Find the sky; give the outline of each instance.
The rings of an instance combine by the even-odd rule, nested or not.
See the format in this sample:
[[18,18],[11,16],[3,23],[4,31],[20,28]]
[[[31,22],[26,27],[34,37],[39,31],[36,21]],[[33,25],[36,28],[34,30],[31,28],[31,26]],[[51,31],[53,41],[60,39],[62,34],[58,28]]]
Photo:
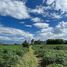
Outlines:
[[0,43],[21,43],[25,40],[27,40],[29,43],[31,39],[37,40],[41,40],[43,41],[49,39],[63,39],[67,40],[67,0],[0,0]]

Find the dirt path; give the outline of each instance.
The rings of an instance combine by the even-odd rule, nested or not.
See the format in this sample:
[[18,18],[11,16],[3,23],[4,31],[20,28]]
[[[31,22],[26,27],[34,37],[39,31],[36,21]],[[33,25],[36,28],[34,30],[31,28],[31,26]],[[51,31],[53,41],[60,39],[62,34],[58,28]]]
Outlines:
[[47,67],[45,65],[42,57],[38,57],[37,60],[38,58],[38,67]]

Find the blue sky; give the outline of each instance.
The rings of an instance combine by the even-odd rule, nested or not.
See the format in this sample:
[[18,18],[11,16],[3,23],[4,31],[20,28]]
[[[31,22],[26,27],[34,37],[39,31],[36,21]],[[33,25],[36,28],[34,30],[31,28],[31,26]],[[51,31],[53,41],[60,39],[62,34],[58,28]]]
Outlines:
[[66,33],[67,29],[67,0],[1,0],[0,3],[0,42],[3,43],[21,43],[25,40],[30,41],[31,39],[40,40],[54,39],[58,38],[67,39],[67,31]]

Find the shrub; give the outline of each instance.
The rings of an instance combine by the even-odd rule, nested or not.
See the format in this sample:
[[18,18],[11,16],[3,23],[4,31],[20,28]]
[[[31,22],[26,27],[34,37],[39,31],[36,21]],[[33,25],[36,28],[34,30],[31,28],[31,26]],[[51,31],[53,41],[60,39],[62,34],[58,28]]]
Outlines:
[[55,62],[56,58],[56,56],[54,52],[52,51],[45,51],[44,54],[43,58],[44,58],[46,64],[50,64]]
[[66,55],[67,52],[66,52],[62,50],[57,51],[59,50],[49,50],[51,51],[48,50],[44,52],[44,54],[43,58],[46,64],[56,63],[59,64],[67,65],[66,61],[67,63],[67,53]]
[[5,49],[0,49],[0,67],[17,67],[15,65],[19,62],[19,58],[23,57],[23,56],[27,50],[27,48],[23,49],[22,48],[20,49],[15,50],[12,48],[13,49],[7,48],[3,48]]
[[31,44],[27,43],[27,41],[24,41],[22,45],[24,46],[22,47],[29,47],[30,45]]
[[51,64],[49,65],[45,66],[47,67],[63,67],[63,65],[61,64]]
[[62,46],[57,46],[53,49],[60,50],[65,48]]

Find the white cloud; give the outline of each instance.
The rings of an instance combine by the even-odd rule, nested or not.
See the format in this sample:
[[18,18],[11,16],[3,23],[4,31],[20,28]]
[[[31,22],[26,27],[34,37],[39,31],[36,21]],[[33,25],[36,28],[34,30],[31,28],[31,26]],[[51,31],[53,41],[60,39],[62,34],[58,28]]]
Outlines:
[[32,9],[28,10],[33,13],[43,14],[44,12],[44,8],[41,6],[37,6],[36,8],[31,10]]
[[45,29],[41,29],[40,33],[41,31],[41,33],[46,32],[44,33],[51,32],[52,32],[53,28],[51,27],[49,27]]
[[33,25],[39,28],[48,28],[49,24],[45,23],[34,23]]
[[23,1],[13,0],[0,0],[0,15],[5,16],[11,16],[17,19],[22,19],[29,18],[30,17],[28,13],[27,8],[24,3]]
[[[53,9],[56,10],[56,7],[52,6],[54,7],[50,6],[46,6],[40,5],[41,6],[37,6],[35,9],[31,9],[28,11],[35,14],[42,15],[44,17],[49,17],[53,19],[58,19],[62,18],[62,14],[65,12],[61,11],[61,13],[60,13],[53,11],[54,12],[50,11],[48,11]],[[35,19],[34,17],[33,20],[38,20],[38,18]],[[39,20],[41,20],[40,18]]]
[[2,27],[1,25],[0,30],[0,40],[5,40],[9,41],[7,40],[14,41],[18,41],[18,42],[22,41],[23,42],[25,40],[29,41],[28,40],[30,41],[33,37],[34,36],[30,33],[23,30],[13,28],[7,27]]
[[31,25],[24,25],[27,27],[31,28],[33,26]]
[[20,24],[24,24],[26,22],[19,22]]
[[62,11],[66,11],[67,13],[67,0],[47,0],[47,3],[48,5],[53,4],[55,3],[55,7],[53,7],[57,10],[61,9]]
[[45,32],[41,32],[37,33],[34,37],[36,38],[33,39],[38,40],[44,40],[42,41],[49,39],[52,35],[54,33],[47,31],[48,32],[43,31]]
[[[30,9],[30,11],[28,12],[34,13],[35,15],[35,13],[43,16],[44,17],[49,17],[53,19],[58,19],[62,18],[62,16],[66,11],[67,13],[67,0],[46,0],[48,1],[43,0],[43,5],[45,1],[47,5],[47,6],[40,5],[38,6],[34,9]],[[52,11],[48,11],[51,10],[58,10],[58,12]],[[60,13],[59,14],[59,12],[60,12]]]
[[62,22],[59,23],[56,27],[56,28],[58,31],[56,33],[60,32],[64,34],[67,34],[66,30],[67,32],[67,22],[62,21]]
[[47,0],[47,4],[51,4],[56,0]]
[[56,27],[49,27],[49,26],[45,29],[42,28],[42,30],[41,28],[39,32],[38,30],[34,37],[35,40],[41,40],[54,39],[67,39],[67,31],[66,33],[67,29],[67,22],[61,21],[63,22],[59,22],[57,26],[56,24]]
[[36,37],[33,39],[38,40],[44,40],[42,41],[49,39],[52,35],[53,37],[53,32],[52,34],[53,28],[48,26],[48,27],[43,29],[43,28],[39,30],[41,31],[37,31],[37,32],[34,37]]
[[66,39],[67,35],[67,31],[66,33],[67,29],[67,22],[61,21],[63,22],[59,22],[57,26],[56,24],[56,27],[50,27],[49,24],[45,23],[35,23],[34,25],[39,28],[41,29],[39,30],[34,34],[32,34],[23,30],[18,29],[14,28],[7,27],[1,26],[0,27],[0,40],[14,41],[17,42],[15,41],[22,42],[25,40],[29,41],[34,38],[36,40],[40,40],[38,39],[43,40],[51,39],[52,37],[52,39],[61,38]]
[[66,36],[67,38],[67,31],[66,33],[67,29],[67,22],[61,21],[63,22],[61,22],[57,25],[56,26],[53,31],[54,31],[53,34],[52,38],[61,38],[65,39]]
[[62,16],[55,13],[52,13],[51,16],[53,18],[58,19],[62,18]]
[[36,17],[31,19],[33,20],[31,21],[36,22],[40,22],[44,21],[40,18]]
[[11,40],[9,37],[5,36],[0,36],[0,40]]

